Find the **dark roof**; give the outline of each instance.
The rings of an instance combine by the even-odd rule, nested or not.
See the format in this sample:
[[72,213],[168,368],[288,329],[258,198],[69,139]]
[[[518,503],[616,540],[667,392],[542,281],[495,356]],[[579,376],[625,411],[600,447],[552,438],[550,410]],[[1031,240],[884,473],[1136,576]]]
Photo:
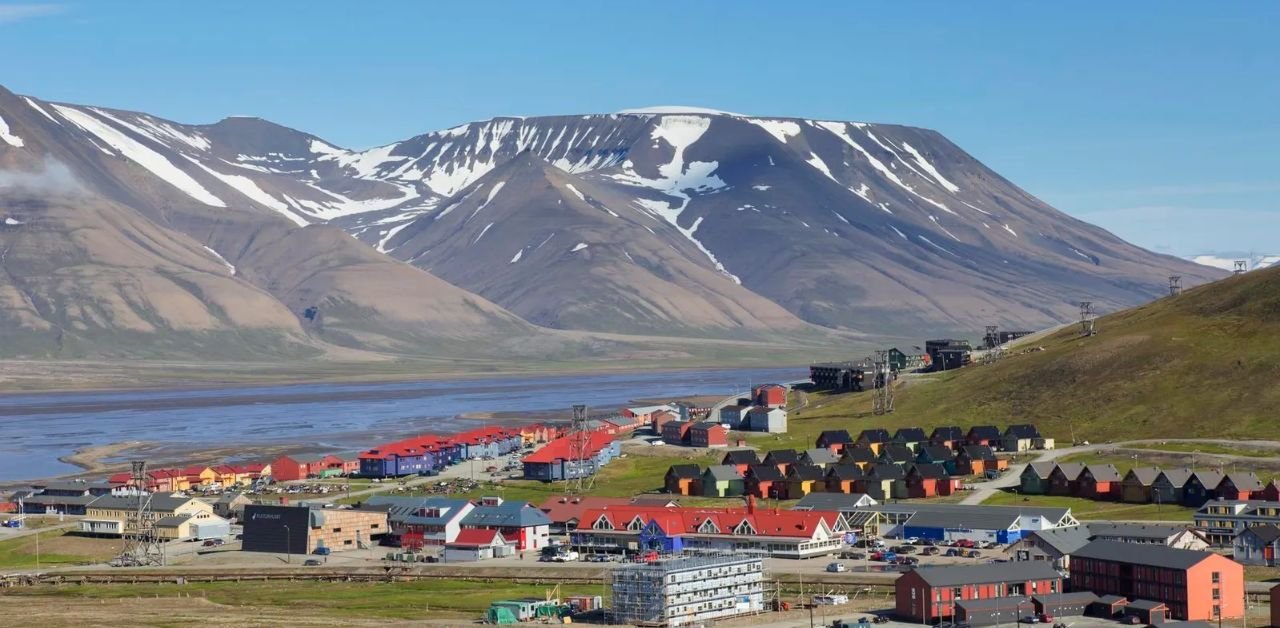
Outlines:
[[785,476],[779,471],[777,467],[772,465],[752,465],[747,470],[746,475],[754,478],[759,481],[781,482],[785,480]]
[[955,454],[953,450],[948,447],[939,445],[930,445],[921,448],[921,455],[926,456],[931,460],[940,461],[951,460],[955,458]]
[[[95,508],[112,509],[125,509],[134,510],[138,509],[140,497],[135,495],[129,496],[108,496],[98,497],[91,505]],[[175,497],[168,495],[150,495],[150,509],[159,512],[169,512],[188,503],[195,498],[187,497]]]
[[1186,526],[1151,524],[1126,523],[1092,522],[1088,526],[1092,538],[1105,537],[1116,537],[1150,539],[1162,541],[1178,533],[1188,530]]
[[1091,531],[1085,524],[1065,527],[1031,531],[1025,536],[1034,536],[1041,542],[1049,546],[1062,555],[1070,555],[1080,548],[1088,544],[1091,539]]
[[790,463],[795,463],[799,461],[799,453],[792,449],[786,449],[782,450],[777,450],[769,451],[762,461],[769,464]]
[[843,430],[826,430],[821,432],[816,442],[829,444],[838,443],[851,443],[855,442],[853,438],[848,431]]
[[855,465],[849,464],[837,464],[828,468],[827,473],[828,478],[839,480],[856,480],[861,478],[865,475],[861,468]]
[[1150,611],[1168,608],[1163,602],[1139,599],[1129,601],[1126,605],[1127,608]]
[[756,451],[748,449],[739,449],[726,452],[721,464],[729,465],[748,464],[757,464],[761,461]]
[[677,464],[669,466],[668,474],[680,479],[689,479],[700,478],[702,474],[701,468],[695,464]]
[[890,444],[884,446],[880,454],[881,459],[893,462],[906,462],[914,459],[915,455],[910,448],[905,445],[899,444]]
[[821,481],[825,479],[825,473],[823,469],[813,465],[798,464],[790,466],[787,475],[787,480],[808,480]]
[[1073,481],[1077,480],[1084,469],[1084,465],[1077,463],[1058,463],[1055,468],[1055,472],[1061,472],[1069,481]]
[[1099,600],[1098,596],[1094,593],[1090,591],[1071,592],[1046,594],[1038,594],[1033,596],[1032,600],[1049,606],[1060,605],[1066,605],[1070,606],[1081,605],[1087,605]]
[[969,459],[985,460],[991,460],[996,458],[996,452],[988,445],[964,445],[961,452]]
[[1121,480],[1121,476],[1115,466],[1110,464],[1103,465],[1099,464],[1087,465],[1086,469],[1096,482],[1117,482]]
[[703,476],[708,475],[715,481],[727,481],[738,480],[742,477],[735,466],[725,465],[714,465],[708,467]]
[[1274,542],[1280,538],[1280,527],[1270,524],[1248,527],[1242,534],[1251,534],[1257,537],[1262,543],[1269,544]]
[[1234,473],[1227,473],[1222,481],[1231,480],[1232,485],[1238,490],[1243,491],[1258,491],[1263,489],[1264,485],[1253,472],[1243,473],[1245,472],[1238,472]]
[[1020,518],[1018,513],[994,511],[989,512],[979,511],[973,511],[958,513],[952,513],[932,511],[919,511],[914,514],[903,524],[908,527],[949,529],[954,528],[965,528],[977,530],[1010,530]]
[[891,438],[887,430],[878,428],[862,430],[857,440],[872,443],[880,443],[889,442]]
[[815,448],[807,450],[802,454],[801,459],[815,465],[822,465],[837,463],[840,457],[832,453],[829,449],[823,448]]
[[1040,433],[1034,425],[1026,424],[1016,424],[1007,426],[1004,436],[1012,436],[1025,439],[1036,438],[1040,437]]
[[1110,605],[1114,605],[1118,603],[1127,603],[1127,598],[1117,595],[1104,595],[1097,598],[1098,602]]
[[1182,488],[1192,473],[1186,469],[1166,469],[1161,471],[1161,475],[1175,488]]
[[1153,467],[1138,467],[1129,470],[1124,479],[1127,481],[1131,479],[1136,480],[1141,486],[1151,486],[1160,474],[1160,469]]
[[804,497],[791,508],[795,510],[838,511],[857,508],[857,502],[867,496],[862,493],[845,494],[841,493],[810,493]]
[[964,438],[965,433],[963,429],[957,426],[948,426],[944,427],[938,427],[934,429],[931,435],[931,440],[958,440]]
[[926,432],[921,428],[917,427],[899,428],[893,438],[894,442],[906,443],[913,442],[922,442],[927,440]]
[[1081,557],[1130,564],[1151,566],[1176,569],[1187,569],[1201,562],[1213,554],[1206,552],[1171,548],[1164,545],[1107,541],[1093,541],[1073,553],[1073,558]]
[[932,586],[954,586],[959,585],[997,583],[1009,581],[1060,580],[1062,576],[1046,561],[1013,561],[1015,562],[973,565],[939,566],[921,567],[914,570],[926,583]]
[[1212,471],[1196,471],[1192,474],[1206,489],[1212,489],[1217,487],[1221,482],[1224,476],[1218,472]]
[[180,525],[191,519],[191,515],[173,515],[159,518],[155,521],[154,525],[158,527],[175,527]]
[[876,454],[869,447],[863,446],[855,446],[857,447],[845,448],[841,457],[841,461],[854,462],[872,462],[876,460]]
[[1049,461],[1030,462],[1025,468],[1023,473],[1030,471],[1034,473],[1038,478],[1044,480],[1048,478],[1056,466],[1056,463]]
[[909,474],[925,478],[939,479],[949,477],[944,467],[935,463],[916,463]]
[[1001,436],[999,429],[993,425],[983,425],[981,426],[972,426],[967,435],[968,436],[983,439],[997,439]]
[[867,472],[865,477],[882,480],[897,480],[905,478],[905,472],[900,466],[893,464],[876,464]]

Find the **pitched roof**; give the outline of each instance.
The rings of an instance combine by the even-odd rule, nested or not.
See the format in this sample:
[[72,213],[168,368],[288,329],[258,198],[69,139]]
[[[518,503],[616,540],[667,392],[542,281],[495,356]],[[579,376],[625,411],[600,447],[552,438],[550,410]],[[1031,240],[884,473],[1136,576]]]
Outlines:
[[931,434],[931,440],[958,440],[964,438],[965,433],[963,429],[957,426],[936,427]]
[[996,458],[996,454],[990,445],[966,445],[962,447],[962,452],[965,457],[972,460],[992,460]]
[[875,461],[877,457],[874,451],[870,447],[862,446],[856,446],[854,447],[846,447],[842,453],[841,460],[851,462],[871,462]]
[[746,475],[753,478],[758,481],[780,482],[786,480],[783,474],[775,465],[764,465],[760,464],[748,467]]
[[1040,480],[1047,480],[1056,466],[1056,463],[1049,461],[1030,462],[1025,468],[1024,473],[1028,471],[1033,472]]
[[1092,464],[1086,466],[1085,469],[1094,480],[1098,482],[1117,482],[1121,480],[1121,475],[1114,465],[1108,464]]
[[1054,607],[1054,605],[1085,606],[1099,600],[1098,596],[1094,593],[1090,591],[1076,591],[1074,592],[1064,592],[1045,594],[1038,594],[1033,596],[1032,600]]
[[465,526],[512,527],[528,527],[540,525],[548,525],[552,522],[544,512],[523,502],[505,502],[499,505],[487,506],[476,506],[460,523]]
[[1206,488],[1211,489],[1216,488],[1221,482],[1224,475],[1215,471],[1196,471],[1191,474]]
[[911,442],[922,442],[928,439],[923,428],[915,427],[906,427],[897,430],[893,438],[894,442],[900,442],[904,443]]
[[1022,439],[1036,438],[1040,437],[1040,433],[1034,425],[1026,424],[1014,424],[1007,427],[1004,434],[1006,436],[1013,436]]
[[565,496],[553,496],[546,499],[539,507],[554,524],[565,524],[571,521],[580,521],[583,513],[591,509],[630,504],[630,499],[623,497]]
[[1019,519],[1019,513],[973,511],[958,513],[952,513],[933,511],[920,511],[912,515],[905,523],[904,527],[933,528],[966,528],[978,530],[1011,530]]
[[1041,542],[1049,546],[1062,555],[1069,555],[1090,542],[1091,538],[1090,528],[1086,524],[1066,527],[1029,531],[1026,536],[1033,536]]
[[553,463],[559,460],[577,459],[574,456],[581,455],[588,457],[593,456],[609,446],[614,441],[614,436],[606,432],[596,431],[588,434],[582,444],[575,440],[581,437],[567,436],[554,439],[537,451],[524,457],[521,462],[530,463]]
[[1077,480],[1084,469],[1084,465],[1077,463],[1058,463],[1055,468],[1055,473],[1061,473],[1067,480],[1072,481]]
[[802,454],[802,458],[807,460],[811,463],[817,465],[832,464],[838,462],[839,457],[826,448],[816,448],[807,450]]
[[1232,485],[1239,491],[1261,491],[1265,486],[1253,472],[1235,472],[1226,474],[1223,479],[1223,482],[1230,480]]
[[967,435],[973,437],[980,439],[998,439],[1001,435],[999,429],[993,425],[972,426]]
[[1280,528],[1272,524],[1267,524],[1263,525],[1248,527],[1240,534],[1250,534],[1256,537],[1261,542],[1265,544],[1269,544],[1273,543],[1280,538]]
[[908,474],[914,476],[929,479],[938,479],[950,477],[943,466],[935,463],[916,463]]
[[833,511],[837,512],[858,507],[858,502],[869,497],[863,493],[853,493],[849,494],[839,493],[810,493],[799,500],[791,509],[796,510]]
[[826,430],[821,432],[816,442],[829,444],[840,443],[853,443],[855,441],[848,431],[842,429],[840,430]]
[[880,428],[864,429],[858,437],[858,441],[864,441],[870,443],[882,443],[890,441],[891,437],[887,430]]
[[[386,508],[390,521],[400,521],[408,524],[423,525],[443,525],[460,517],[468,508],[470,502],[465,499],[457,499],[440,496],[416,497],[373,495],[366,500],[365,505],[375,508]],[[438,511],[438,515],[433,517],[419,512]]]
[[1191,471],[1187,469],[1165,469],[1161,471],[1160,476],[1163,476],[1169,484],[1175,488],[1182,488],[1191,475]]
[[626,506],[588,510],[581,520],[583,528],[590,526],[602,518],[610,522],[615,529],[623,529],[637,517],[646,524],[654,522],[668,534],[698,534],[701,527],[708,521],[722,534],[730,534],[745,520],[753,531],[747,536],[812,538],[820,525],[833,526],[837,515],[833,512],[756,510],[753,514],[742,508],[727,508],[723,509],[688,507],[660,509]]
[[707,468],[703,475],[708,475],[715,481],[731,481],[741,479],[737,467],[728,465],[712,465]]
[[746,464],[757,464],[760,462],[758,454],[755,450],[747,449],[739,449],[726,452],[721,464],[729,465]]
[[1187,526],[1129,523],[1092,522],[1087,525],[1092,538],[1096,539],[1100,537],[1116,537],[1142,539],[1157,540],[1163,541],[1174,535],[1189,530]]
[[461,530],[454,541],[448,543],[448,545],[476,547],[493,545],[495,540],[500,540],[505,543],[506,542],[499,531],[492,529],[471,528]]
[[701,468],[695,464],[676,464],[669,467],[667,474],[682,479],[693,479],[700,478],[702,474]]
[[821,481],[825,479],[825,473],[823,469],[813,465],[797,464],[789,467],[787,475],[787,480],[814,481]]
[[906,462],[914,459],[915,455],[910,448],[905,445],[895,443],[884,446],[881,452],[881,459],[896,462]]
[[703,421],[692,425],[690,429],[698,431],[722,430],[727,431],[727,428],[717,422]]
[[827,468],[827,476],[829,479],[842,480],[856,480],[861,478],[865,475],[861,468],[855,465],[849,464],[837,464]]
[[1099,540],[1091,542],[1075,552],[1073,558],[1088,558],[1121,563],[1179,569],[1187,569],[1214,555],[1208,552],[1172,548],[1164,545],[1143,543],[1135,543]]
[[955,459],[955,454],[953,450],[948,447],[940,445],[930,445],[922,448],[920,453],[924,456],[936,461],[943,461]]
[[157,527],[176,527],[186,522],[191,519],[191,515],[172,515],[158,518],[154,524]]
[[787,463],[795,463],[799,461],[799,453],[792,449],[785,449],[781,450],[773,450],[768,452],[762,461],[772,464]]
[[1009,581],[1061,580],[1061,576],[1047,561],[1016,561],[1012,562],[976,565],[936,566],[920,567],[913,571],[931,586],[952,586],[968,584],[978,584],[997,583]]
[[1136,481],[1142,486],[1151,486],[1160,474],[1160,469],[1155,467],[1137,467],[1129,470],[1124,479],[1126,481]]
[[876,464],[867,472],[865,477],[874,479],[885,480],[897,480],[905,478],[905,471],[899,465],[887,464]]
[[[139,500],[148,497],[135,495],[123,496],[108,495],[97,498],[92,504],[93,508],[137,510],[139,506]],[[188,497],[176,497],[169,495],[157,494],[149,496],[151,510],[159,512],[170,512],[190,502],[195,498]]]
[[1130,600],[1126,605],[1126,608],[1131,608],[1150,611],[1167,608],[1167,607],[1163,602],[1141,599]]

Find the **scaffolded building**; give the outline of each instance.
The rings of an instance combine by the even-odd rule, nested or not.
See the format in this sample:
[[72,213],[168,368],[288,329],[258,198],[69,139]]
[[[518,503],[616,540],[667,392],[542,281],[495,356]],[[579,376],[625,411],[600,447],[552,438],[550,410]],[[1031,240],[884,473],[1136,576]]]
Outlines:
[[612,609],[614,623],[642,626],[684,626],[719,619],[763,612],[766,606],[765,584],[762,558],[726,555],[692,555],[661,559],[655,562],[624,565],[612,572]]

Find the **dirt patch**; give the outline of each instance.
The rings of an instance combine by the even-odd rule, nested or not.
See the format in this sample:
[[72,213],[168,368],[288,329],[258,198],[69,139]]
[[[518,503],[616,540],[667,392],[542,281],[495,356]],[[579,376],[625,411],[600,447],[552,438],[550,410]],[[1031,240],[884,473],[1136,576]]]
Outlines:
[[[5,596],[5,613],[14,617],[39,617],[41,626],[57,628],[64,627],[102,626],[111,627],[197,625],[218,628],[237,628],[243,626],[268,626],[329,627],[335,625],[334,617],[312,612],[301,606],[287,611],[218,604],[198,596],[186,597],[180,592],[163,591],[156,596],[121,599],[85,599],[61,595],[39,596]],[[344,617],[340,622],[345,626],[386,626],[459,625],[459,619],[421,620],[405,621]]]

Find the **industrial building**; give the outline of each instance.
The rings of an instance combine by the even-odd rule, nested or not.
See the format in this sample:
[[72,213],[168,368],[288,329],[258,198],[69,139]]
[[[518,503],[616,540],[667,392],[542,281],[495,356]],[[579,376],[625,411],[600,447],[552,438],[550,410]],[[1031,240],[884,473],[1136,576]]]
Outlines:
[[245,507],[242,550],[292,554],[310,554],[321,548],[331,552],[367,548],[377,544],[378,540],[388,532],[388,512],[384,509],[345,509],[310,507],[306,505],[293,506],[252,504]]
[[760,558],[710,555],[693,555],[661,559],[654,562],[622,565],[612,572],[612,623],[639,626],[688,626],[733,617],[762,612],[766,609],[763,562]]
[[1216,621],[1238,619],[1244,615],[1244,567],[1230,559],[1211,552],[1176,549],[1161,545],[1104,541],[1095,541],[1073,552],[1070,564],[1070,577],[1073,590],[1087,590],[1102,595],[1117,595],[1131,600],[1129,607],[1141,599],[1167,605],[1169,618],[1180,620]]
[[895,582],[895,612],[900,618],[917,623],[931,624],[950,619],[965,620],[974,625],[987,625],[997,623],[1017,623],[1019,618],[1032,611],[1031,596],[1056,594],[1063,591],[1063,578],[1052,566],[1044,562],[1015,563],[924,567],[915,569],[899,577]]
[[1004,544],[1016,542],[1027,532],[1080,525],[1068,508],[996,506],[902,502],[849,508],[840,510],[843,517],[842,524],[852,530],[884,537],[916,537],[938,541],[971,540]]
[[[205,502],[188,496],[153,495],[116,496],[100,496],[86,506],[85,516],[79,523],[79,531],[86,534],[110,536],[119,536],[137,532],[140,501],[146,503],[142,526],[154,528],[157,534],[162,534],[157,525],[160,520],[168,518],[164,534],[175,534],[175,518],[206,519],[213,524],[220,518],[214,515],[212,506]],[[186,533],[190,532],[189,526],[179,531]]]

